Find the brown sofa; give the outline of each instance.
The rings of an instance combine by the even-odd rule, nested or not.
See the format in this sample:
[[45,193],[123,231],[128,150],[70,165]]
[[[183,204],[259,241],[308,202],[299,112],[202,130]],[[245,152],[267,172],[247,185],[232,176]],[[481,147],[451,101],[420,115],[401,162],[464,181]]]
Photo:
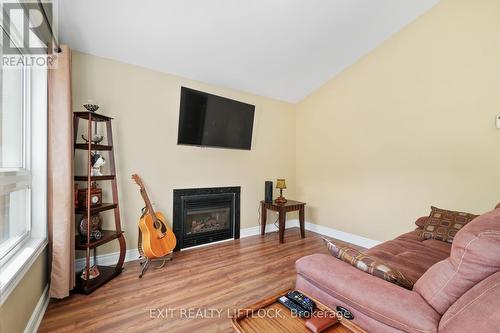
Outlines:
[[[366,253],[384,260],[416,281],[413,290],[408,290],[362,271],[329,255],[323,254],[316,254],[300,258],[296,264],[297,275],[296,288],[308,294],[334,309],[341,306],[351,311],[354,316],[353,322],[369,332],[412,332],[425,333],[476,332],[487,333],[500,332],[500,207],[476,218],[460,230],[455,237],[452,244],[436,240],[418,240],[418,229],[369,249]],[[416,225],[421,225],[425,218],[419,218]]]

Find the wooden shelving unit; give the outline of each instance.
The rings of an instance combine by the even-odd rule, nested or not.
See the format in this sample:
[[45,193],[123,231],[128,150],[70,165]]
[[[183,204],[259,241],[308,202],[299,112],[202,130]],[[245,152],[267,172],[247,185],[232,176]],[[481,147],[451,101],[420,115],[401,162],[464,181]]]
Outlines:
[[[101,212],[117,208],[118,204],[116,203],[103,203],[99,206],[90,208],[90,214],[92,215]],[[86,213],[88,209],[84,207],[85,208],[79,208],[75,209],[75,213],[80,214],[84,214]]]
[[102,230],[102,237],[98,240],[94,240],[89,243],[86,242],[80,235],[76,235],[75,238],[75,248],[81,250],[87,250],[85,249],[90,248],[92,249],[118,238],[124,233],[122,231],[118,232],[114,230]]
[[[92,176],[90,177],[91,181],[96,181],[111,180],[115,179],[116,176],[114,175],[104,175],[102,176]],[[74,177],[75,181],[87,181],[89,177],[85,176],[76,176]]]
[[[95,278],[86,280],[81,278],[82,271],[76,272],[76,282],[75,291],[80,293],[89,294],[97,289],[121,273],[122,271],[126,250],[125,238],[121,227],[115,165],[111,122],[112,118],[103,115],[85,111],[86,112],[74,112],[73,124],[74,126],[74,143],[75,155],[77,150],[85,150],[87,153],[87,159],[86,163],[87,175],[79,175],[74,177],[75,182],[85,182],[87,190],[91,188],[91,183],[97,181],[110,181],[113,202],[109,203],[103,203],[99,206],[91,207],[91,198],[90,191],[87,191],[86,203],[86,207],[76,208],[75,214],[87,217],[87,234],[85,238],[80,235],[75,235],[75,249],[85,251],[86,266],[85,266],[86,276],[90,276],[89,271],[91,267],[91,251],[95,251],[97,247],[112,241],[118,240],[120,248],[120,254],[117,264],[113,266],[105,266],[97,265],[100,274]],[[114,212],[115,230],[102,230],[102,237],[97,240],[90,239],[90,217],[95,214],[113,209]],[[78,135],[79,121],[83,119],[87,121],[87,138],[92,138],[95,133],[91,131],[96,122],[104,122],[106,126],[106,133],[107,145],[94,144],[90,141],[87,143],[77,143]],[[91,176],[91,151],[108,151],[107,160],[109,164],[110,171],[110,175],[96,176]]]
[[[108,145],[91,144],[92,148],[92,150],[97,151],[110,151],[114,148],[112,146]],[[84,143],[78,143],[80,144],[75,144],[75,149],[86,150],[88,150],[88,144]]]

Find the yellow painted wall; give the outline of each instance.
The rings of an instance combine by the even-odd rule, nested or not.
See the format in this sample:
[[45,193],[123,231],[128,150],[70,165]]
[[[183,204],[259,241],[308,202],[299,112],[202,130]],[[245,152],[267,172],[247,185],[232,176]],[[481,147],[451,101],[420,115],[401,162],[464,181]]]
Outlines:
[[[130,178],[131,173],[138,173],[143,179],[152,200],[156,205],[156,209],[164,212],[170,223],[172,218],[173,189],[198,187],[241,186],[241,228],[258,227],[258,202],[264,198],[264,181],[285,177],[290,188],[286,193],[293,198],[295,181],[295,114],[293,105],[271,99],[213,86],[123,63],[73,51],[72,64],[73,104],[75,110],[81,110],[84,102],[90,99],[103,106],[99,112],[114,117],[113,125],[122,223],[126,234],[128,248],[137,248],[137,223],[143,203],[137,187]],[[256,105],[252,151],[182,146],[177,145],[178,122],[181,85]],[[99,254],[117,251],[117,244],[100,248]],[[109,223],[109,218],[111,213],[102,213]]]
[[41,297],[48,282],[47,275],[47,250],[44,250],[39,256],[25,275],[16,287],[5,301],[0,307],[0,333],[18,333],[23,332],[37,304]]
[[419,216],[428,214],[430,205],[482,214],[500,201],[500,130],[495,128],[495,116],[500,113],[500,0],[445,0],[371,52],[297,105],[296,133],[297,183],[296,193],[299,199],[308,202],[307,219],[312,222],[378,240],[385,240],[414,228],[413,222]]

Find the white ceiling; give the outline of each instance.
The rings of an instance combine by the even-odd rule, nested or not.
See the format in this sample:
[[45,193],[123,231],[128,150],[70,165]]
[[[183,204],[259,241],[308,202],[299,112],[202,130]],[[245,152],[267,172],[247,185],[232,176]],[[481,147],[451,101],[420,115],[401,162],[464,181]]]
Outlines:
[[205,82],[291,102],[299,101],[437,3],[437,0],[176,0],[63,0],[59,2],[59,28],[61,40],[76,50]]

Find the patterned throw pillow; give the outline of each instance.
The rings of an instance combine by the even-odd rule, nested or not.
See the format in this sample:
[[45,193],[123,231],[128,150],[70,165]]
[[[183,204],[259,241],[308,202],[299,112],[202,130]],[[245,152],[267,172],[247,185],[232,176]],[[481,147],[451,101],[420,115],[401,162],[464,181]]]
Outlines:
[[431,212],[425,224],[419,234],[421,240],[434,239],[452,243],[455,235],[465,225],[478,216],[472,214],[445,210],[434,207],[431,207]]
[[323,240],[331,254],[335,257],[365,272],[410,290],[413,288],[414,281],[413,281],[408,278],[400,271],[391,267],[391,266],[379,259],[365,254],[351,247],[336,244],[325,238]]

